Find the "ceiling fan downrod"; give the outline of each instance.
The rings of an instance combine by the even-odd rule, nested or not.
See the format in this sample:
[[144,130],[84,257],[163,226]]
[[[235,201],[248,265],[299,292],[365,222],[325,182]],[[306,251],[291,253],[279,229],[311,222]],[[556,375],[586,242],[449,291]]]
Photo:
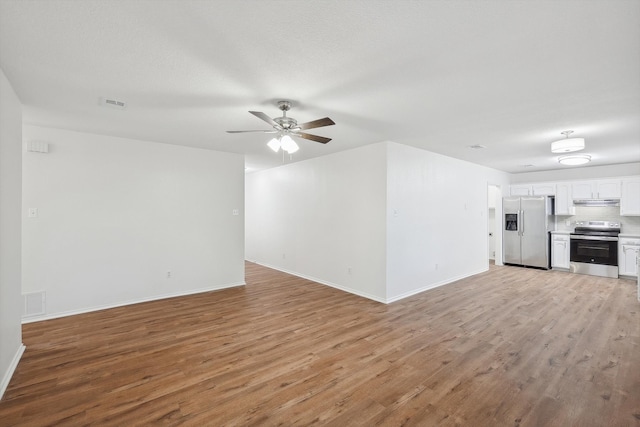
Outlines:
[[287,133],[291,130],[299,129],[297,125],[297,121],[295,119],[287,117],[286,113],[291,107],[291,103],[288,101],[279,101],[278,104],[279,109],[282,111],[283,116],[272,119],[283,129],[281,130]]

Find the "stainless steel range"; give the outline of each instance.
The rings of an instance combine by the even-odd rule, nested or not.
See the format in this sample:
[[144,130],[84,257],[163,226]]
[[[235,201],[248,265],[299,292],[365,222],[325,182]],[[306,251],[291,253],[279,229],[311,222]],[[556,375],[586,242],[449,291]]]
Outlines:
[[618,236],[620,232],[620,223],[611,221],[585,221],[576,223],[575,231],[570,236],[570,271],[577,273],[616,278],[618,277]]

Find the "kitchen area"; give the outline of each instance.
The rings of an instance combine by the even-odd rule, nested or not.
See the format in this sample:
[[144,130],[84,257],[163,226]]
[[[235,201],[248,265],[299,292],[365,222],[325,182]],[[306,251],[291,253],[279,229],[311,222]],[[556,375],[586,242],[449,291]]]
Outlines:
[[640,281],[639,277],[640,249],[640,176],[626,176],[601,179],[513,184],[503,199],[503,264],[558,270],[573,273],[633,280],[638,283],[638,298],[640,302]]

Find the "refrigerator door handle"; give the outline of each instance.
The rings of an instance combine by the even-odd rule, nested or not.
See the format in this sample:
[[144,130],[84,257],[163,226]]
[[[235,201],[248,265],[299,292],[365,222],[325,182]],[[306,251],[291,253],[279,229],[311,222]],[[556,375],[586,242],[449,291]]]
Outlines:
[[518,233],[522,236],[524,236],[524,212],[525,211],[522,210],[518,211],[518,222],[519,222],[518,226],[518,230],[520,230]]

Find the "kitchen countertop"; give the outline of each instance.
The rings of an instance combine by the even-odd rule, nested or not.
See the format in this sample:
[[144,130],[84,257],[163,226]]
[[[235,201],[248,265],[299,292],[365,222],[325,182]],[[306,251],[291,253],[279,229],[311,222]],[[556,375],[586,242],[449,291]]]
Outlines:
[[619,238],[640,238],[640,234],[636,234],[620,233],[619,236]]
[[570,234],[573,232],[570,230],[560,230],[556,231],[551,231],[551,234]]

